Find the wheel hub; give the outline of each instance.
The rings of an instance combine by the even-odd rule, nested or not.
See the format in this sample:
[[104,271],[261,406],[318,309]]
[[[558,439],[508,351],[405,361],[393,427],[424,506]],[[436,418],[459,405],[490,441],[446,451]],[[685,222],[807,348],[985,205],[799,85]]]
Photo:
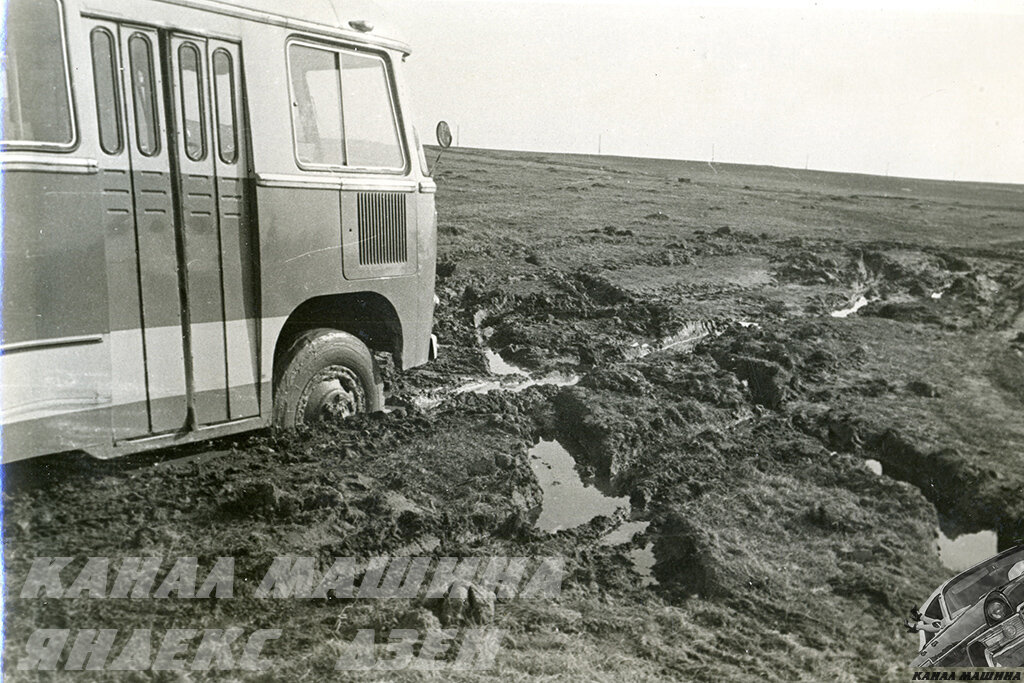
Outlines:
[[342,366],[328,366],[313,376],[307,385],[296,408],[297,423],[309,425],[322,421],[335,421],[367,410],[365,393],[357,375],[349,368]]

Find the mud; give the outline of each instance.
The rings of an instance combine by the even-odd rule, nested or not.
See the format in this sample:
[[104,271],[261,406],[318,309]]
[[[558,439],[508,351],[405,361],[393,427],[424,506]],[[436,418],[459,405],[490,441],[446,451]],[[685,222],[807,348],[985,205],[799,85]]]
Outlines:
[[[900,631],[900,619],[962,564],[1024,539],[1024,190],[1017,186],[945,183],[735,166],[647,160],[457,150],[445,152],[437,174],[440,223],[436,326],[443,355],[431,365],[399,374],[384,359],[388,411],[295,435],[259,434],[199,448],[105,463],[67,456],[7,466],[4,506],[7,647],[4,664],[15,680],[20,645],[34,628],[214,627],[218,624],[275,624],[286,631],[268,652],[277,681],[330,676],[337,650],[359,630],[482,619],[508,630],[495,671],[464,675],[466,679],[535,678],[690,680],[906,680],[917,639]],[[257,581],[276,555],[314,556],[321,570],[336,556],[563,556],[566,570],[558,599],[474,602],[484,611],[465,617],[466,606],[420,600],[140,601],[21,599],[17,589],[36,556],[122,557],[236,556],[240,580]]]

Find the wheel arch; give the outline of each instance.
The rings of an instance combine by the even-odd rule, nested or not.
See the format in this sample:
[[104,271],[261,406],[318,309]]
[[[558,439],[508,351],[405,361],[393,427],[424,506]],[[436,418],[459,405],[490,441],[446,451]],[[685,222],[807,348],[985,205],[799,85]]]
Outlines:
[[273,375],[275,384],[282,371],[281,360],[294,340],[309,330],[317,328],[332,328],[351,334],[363,342],[371,351],[392,353],[397,363],[400,363],[403,346],[403,338],[401,321],[395,308],[387,298],[375,292],[359,292],[315,297],[302,303],[289,315],[275,342]]

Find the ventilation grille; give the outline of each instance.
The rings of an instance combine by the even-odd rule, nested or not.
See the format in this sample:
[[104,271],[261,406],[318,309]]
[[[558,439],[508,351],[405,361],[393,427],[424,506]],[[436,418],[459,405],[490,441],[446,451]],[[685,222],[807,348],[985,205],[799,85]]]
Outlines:
[[358,193],[358,214],[359,265],[377,265],[407,262],[406,217],[406,196],[401,193]]

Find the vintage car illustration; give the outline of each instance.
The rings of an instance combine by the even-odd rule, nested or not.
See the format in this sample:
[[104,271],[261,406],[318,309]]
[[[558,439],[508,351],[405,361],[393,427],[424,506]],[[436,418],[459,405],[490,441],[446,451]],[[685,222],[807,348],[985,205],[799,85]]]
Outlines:
[[908,630],[920,633],[920,650],[912,665],[916,667],[988,667],[1024,665],[1024,544],[1002,552],[946,581],[928,599],[921,608],[911,610],[912,621],[907,622]]

